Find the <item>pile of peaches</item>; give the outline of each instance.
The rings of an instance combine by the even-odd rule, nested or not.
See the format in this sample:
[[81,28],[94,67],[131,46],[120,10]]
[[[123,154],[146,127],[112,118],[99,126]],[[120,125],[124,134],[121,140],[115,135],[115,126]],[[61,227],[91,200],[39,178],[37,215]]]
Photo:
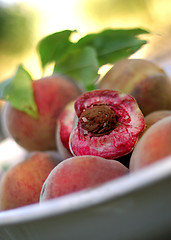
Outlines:
[[73,81],[68,77],[56,74],[33,81],[32,85],[34,97],[38,111],[37,119],[12,106],[9,102],[5,103],[4,119],[10,136],[28,152],[25,159],[6,170],[0,180],[0,210],[7,210],[59,197],[85,189],[90,189],[111,180],[124,176],[156,162],[171,154],[171,81],[165,72],[156,64],[146,60],[138,59],[125,59],[117,62],[96,85],[96,90],[84,91]]

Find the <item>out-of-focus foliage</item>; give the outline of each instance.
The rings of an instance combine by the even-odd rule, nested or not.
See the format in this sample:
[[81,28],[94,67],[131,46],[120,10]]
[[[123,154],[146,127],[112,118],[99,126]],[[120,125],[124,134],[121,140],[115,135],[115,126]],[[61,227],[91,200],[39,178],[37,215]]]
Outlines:
[[[146,56],[153,59],[163,55],[164,59],[166,54],[171,55],[170,41],[171,39],[171,0],[97,0],[70,0],[42,1],[26,0],[24,1],[18,0],[19,3],[14,5],[2,5],[2,2],[11,2],[8,0],[0,0],[0,81],[6,78],[16,71],[16,66],[24,60],[24,65],[34,73],[33,75],[37,77],[42,73],[36,68],[39,67],[39,62],[35,53],[33,50],[41,36],[65,29],[78,29],[81,37],[88,33],[94,33],[109,28],[117,29],[120,28],[143,28],[148,30],[152,33],[148,35],[149,44],[139,51],[139,56]],[[32,51],[28,57],[28,52]]]
[[0,54],[2,53],[8,55],[19,54],[26,50],[28,50],[33,45],[35,34],[35,26],[36,28],[35,21],[35,15],[31,9],[27,8],[20,4],[15,4],[13,5],[0,5]]
[[37,42],[38,38],[38,34],[39,16],[36,10],[30,6],[27,5],[21,2],[13,4],[6,4],[0,0],[0,81],[1,81],[10,77],[14,74],[19,63],[23,62],[24,58],[25,60],[33,50]]

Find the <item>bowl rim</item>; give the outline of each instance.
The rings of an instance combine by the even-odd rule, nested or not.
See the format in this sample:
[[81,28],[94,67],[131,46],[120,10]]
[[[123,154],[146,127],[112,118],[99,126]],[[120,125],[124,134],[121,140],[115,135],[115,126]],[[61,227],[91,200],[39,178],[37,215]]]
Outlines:
[[81,191],[63,196],[57,199],[53,199],[39,203],[29,205],[14,209],[3,211],[0,212],[0,226],[10,225],[19,223],[28,222],[63,214],[68,213],[101,204],[107,201],[113,200],[135,191],[141,191],[145,187],[151,185],[155,183],[171,176],[171,154],[167,157],[162,159],[162,161],[157,162],[149,166],[135,172],[129,173],[126,175],[113,180],[107,182],[97,187]]

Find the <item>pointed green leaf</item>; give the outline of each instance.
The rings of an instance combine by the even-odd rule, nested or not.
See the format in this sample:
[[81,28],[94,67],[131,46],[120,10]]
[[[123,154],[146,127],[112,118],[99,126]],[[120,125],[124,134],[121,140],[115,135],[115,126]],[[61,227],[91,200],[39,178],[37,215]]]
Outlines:
[[0,99],[8,101],[15,108],[26,113],[31,116],[35,118],[39,117],[38,116],[38,112],[36,104],[34,98],[32,84],[32,79],[29,73],[24,69],[22,65],[20,65],[15,75],[15,76],[0,83]]
[[54,70],[54,72],[69,76],[70,77],[76,81],[77,83],[82,85],[87,91],[92,90],[95,88],[95,82],[98,78],[98,68],[99,70],[97,59],[96,52],[93,48],[89,47],[85,47],[85,48],[81,49],[83,48],[74,49],[67,54],[60,62],[56,63]]
[[75,32],[76,31],[69,30],[65,30],[63,31],[57,32],[49,35],[42,39],[39,43],[37,47],[38,53],[39,53],[42,66],[43,70],[44,69],[46,65],[53,62],[57,62],[62,56],[66,54],[66,53],[73,43],[69,40],[71,33]]
[[98,61],[100,66],[104,65],[108,63],[113,63],[122,58],[128,57],[134,53],[139,49],[145,44],[147,43],[147,41],[139,39],[137,35],[150,33],[148,31],[138,28],[134,28],[136,29],[108,29],[103,31],[99,33],[91,34],[89,34],[80,39],[76,44],[76,47],[79,48],[87,46],[91,46],[92,47],[96,50],[97,54]]

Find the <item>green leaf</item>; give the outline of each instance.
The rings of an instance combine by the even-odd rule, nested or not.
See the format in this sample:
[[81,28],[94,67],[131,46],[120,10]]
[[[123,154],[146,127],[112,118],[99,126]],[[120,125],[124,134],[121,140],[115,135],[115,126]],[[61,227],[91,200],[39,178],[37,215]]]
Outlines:
[[95,89],[95,82],[98,78],[98,73],[97,73],[99,68],[97,59],[96,52],[93,48],[89,47],[85,47],[82,49],[83,48],[74,49],[64,56],[62,60],[55,65],[54,72],[56,72],[67,76],[71,78],[77,82],[78,84],[82,84],[82,85],[86,91],[89,91]]
[[[118,42],[118,49],[114,49],[116,50],[109,52],[111,53],[103,52],[101,57],[100,55],[99,58],[99,65],[101,66],[107,63],[112,64],[124,58],[127,58],[133,54],[137,51],[142,47],[142,45],[146,44],[146,41],[137,39],[127,39],[127,41],[126,43]],[[120,49],[119,47],[120,45]]]
[[34,99],[32,84],[32,79],[29,73],[24,69],[22,65],[19,65],[17,72],[16,72],[15,76],[0,83],[0,98],[9,102],[15,108],[26,113],[34,118],[38,118],[38,113],[37,106]]
[[150,33],[147,31],[139,28],[136,28],[132,29],[108,29],[103,31],[99,33],[91,34],[89,34],[80,39],[76,44],[76,47],[79,48],[87,46],[89,46],[93,47],[96,51],[99,64],[99,67],[108,63],[112,64],[118,60],[122,58],[124,58],[128,57],[134,53],[139,49],[145,44],[147,43],[147,41],[139,39],[137,35]]
[[38,52],[40,56],[42,66],[43,70],[47,64],[54,62],[58,62],[63,55],[65,55],[68,50],[72,45],[73,43],[69,40],[70,34],[76,31],[69,30],[65,30],[63,31],[57,32],[49,35],[41,40],[38,45],[37,48]]

